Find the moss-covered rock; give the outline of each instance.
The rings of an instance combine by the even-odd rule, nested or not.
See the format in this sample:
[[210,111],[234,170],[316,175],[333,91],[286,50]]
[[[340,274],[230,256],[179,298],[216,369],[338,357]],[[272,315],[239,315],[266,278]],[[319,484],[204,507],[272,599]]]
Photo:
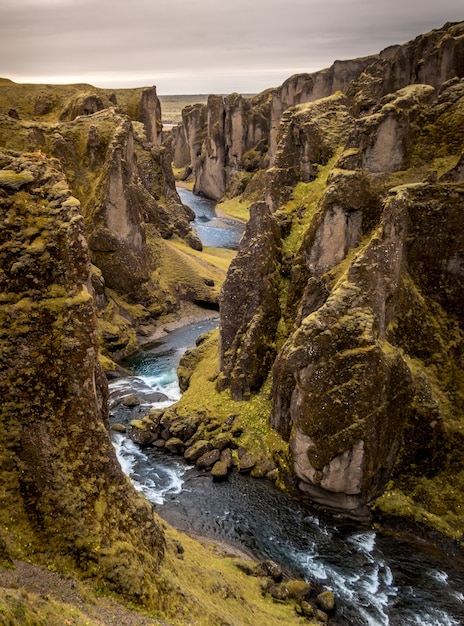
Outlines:
[[[92,283],[96,292],[102,350],[108,358],[121,359],[137,347],[137,334],[147,334],[146,328],[155,326],[159,318],[178,311],[184,302],[206,303],[217,306],[218,295],[225,273],[211,266],[212,254],[206,262],[198,261],[193,268],[193,259],[173,246],[164,252],[162,241],[183,241],[187,250],[202,251],[201,242],[191,228],[192,212],[182,204],[176,190],[171,165],[172,155],[169,148],[160,145],[161,129],[159,104],[155,88],[120,90],[115,94],[85,86],[28,86],[11,83],[0,86],[0,113],[8,103],[17,105],[20,120],[0,115],[0,146],[21,152],[39,150],[51,157],[57,158],[84,217],[91,258],[95,268]],[[30,172],[9,170],[2,163],[0,189],[19,189],[30,181]],[[214,288],[206,286],[205,279],[214,283]],[[189,272],[184,268],[190,263]]]
[[[247,397],[253,391],[259,388],[264,381],[275,354],[275,334],[280,313],[279,293],[280,289],[280,228],[263,202],[251,208],[249,221],[243,238],[244,244],[229,268],[227,281],[221,294],[221,377],[218,381],[218,389],[230,386],[234,400],[239,400]],[[247,272],[247,268],[252,266],[255,270],[251,273]],[[245,301],[240,294],[250,295]]]
[[2,295],[0,305],[0,349],[3,366],[0,375],[1,404],[0,415],[4,435],[0,449],[0,476],[2,484],[8,486],[0,516],[2,528],[12,528],[8,547],[12,556],[29,558],[33,553],[49,552],[105,585],[127,596],[149,597],[156,603],[157,589],[156,577],[164,550],[163,533],[150,505],[130,486],[118,463],[108,434],[107,385],[99,362],[95,309],[90,291],[90,260],[79,203],[71,194],[56,161],[46,159],[42,154],[20,155],[1,151],[0,160],[10,170],[29,173],[30,182],[0,197],[0,278]]
[[[461,354],[463,334],[462,286],[463,243],[458,222],[462,211],[462,125],[464,105],[461,25],[448,25],[373,59],[361,69],[356,94],[347,81],[346,94],[302,105],[316,93],[316,76],[296,77],[288,82],[288,102],[299,100],[299,106],[280,110],[281,128],[275,135],[273,166],[267,171],[266,204],[260,215],[270,214],[280,230],[275,245],[268,242],[257,263],[255,255],[261,239],[245,236],[225,283],[221,303],[221,358],[217,389],[229,389],[233,399],[251,399],[271,361],[272,403],[270,425],[292,444],[293,468],[301,489],[323,505],[368,517],[368,506],[388,488],[393,491],[378,502],[391,513],[396,506],[415,519],[424,518],[457,538],[460,525],[452,482],[462,485],[462,466],[455,451],[461,447],[463,384]],[[260,290],[270,272],[262,270],[263,259],[280,273],[275,289]],[[440,72],[432,70],[439,57]],[[265,310],[268,325],[260,324]],[[441,497],[432,496],[434,484]],[[259,232],[270,232],[260,223]],[[275,357],[266,348],[272,343]]]

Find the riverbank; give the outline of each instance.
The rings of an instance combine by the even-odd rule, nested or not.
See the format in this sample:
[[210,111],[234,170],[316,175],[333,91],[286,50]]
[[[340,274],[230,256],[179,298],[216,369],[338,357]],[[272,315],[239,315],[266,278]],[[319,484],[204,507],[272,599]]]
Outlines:
[[164,322],[162,319],[159,326],[152,332],[148,335],[137,334],[137,338],[139,347],[145,346],[165,337],[172,332],[179,329],[192,324],[217,318],[219,318],[218,311],[203,309],[193,304],[185,303],[182,307],[182,311],[179,316],[171,320],[170,317],[166,317]]

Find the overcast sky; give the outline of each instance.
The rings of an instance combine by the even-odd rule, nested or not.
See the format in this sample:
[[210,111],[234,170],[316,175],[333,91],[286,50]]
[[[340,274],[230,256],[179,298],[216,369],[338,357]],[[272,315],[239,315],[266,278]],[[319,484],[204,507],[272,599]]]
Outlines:
[[0,76],[20,82],[61,83],[85,82],[107,88],[157,85],[158,94],[255,93],[280,84],[293,73],[310,72],[328,67],[337,59],[348,59],[375,53],[391,44],[403,43],[448,21],[464,21],[464,0],[0,0]]

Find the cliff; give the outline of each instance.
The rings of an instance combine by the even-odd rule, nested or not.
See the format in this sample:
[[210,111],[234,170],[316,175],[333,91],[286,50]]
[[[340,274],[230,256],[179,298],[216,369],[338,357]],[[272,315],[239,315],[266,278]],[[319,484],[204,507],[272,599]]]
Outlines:
[[[260,202],[250,207],[250,220],[236,259],[232,263],[221,295],[220,372],[216,385],[219,390],[229,389],[235,401],[254,397],[264,384],[272,386],[270,425],[290,443],[293,470],[299,490],[321,505],[358,516],[368,515],[367,506],[377,501],[385,512],[407,514],[458,537],[461,518],[456,502],[464,483],[461,459],[464,397],[462,356],[464,312],[462,304],[464,242],[461,225],[463,208],[464,24],[457,24],[426,34],[405,45],[393,47],[377,57],[340,65],[340,78],[335,68],[304,80],[296,98],[303,102],[286,110],[281,116],[271,167],[267,168]],[[295,77],[276,93],[295,94]],[[344,90],[326,96],[325,85],[344,86]],[[348,80],[347,68],[359,68],[359,75]]]
[[387,95],[411,84],[428,84],[436,89],[447,80],[455,76],[462,77],[464,65],[462,26],[458,24],[446,24],[443,28],[434,30],[402,45],[393,45],[375,55],[351,60],[337,61],[329,68],[310,74],[296,74],[285,81],[280,87],[267,90],[249,99],[234,93],[225,97],[211,96],[206,105],[196,105],[194,117],[191,108],[183,112],[183,122],[174,133],[175,166],[186,168],[185,175],[194,177],[196,193],[217,199],[242,193],[250,181],[250,174],[274,164],[277,148],[279,127],[282,116],[287,109],[306,102],[313,102],[340,91],[347,95],[354,116],[368,114]]
[[306,600],[327,610],[315,591],[303,581],[286,581],[278,587],[285,590],[286,603],[275,604],[267,590],[270,578],[253,562],[227,547],[201,544],[171,528],[157,517],[152,504],[137,492],[120,468],[108,431],[107,382],[98,358],[97,320],[88,245],[80,202],[72,195],[58,161],[39,152],[23,153],[0,149],[0,423],[2,434],[0,445],[0,482],[2,490],[0,513],[0,622],[12,626],[134,624],[141,625],[196,624],[215,626],[222,621],[253,626],[257,617],[265,623],[294,624],[301,620],[296,610],[313,609]]
[[129,484],[118,463],[107,429],[107,388],[105,376],[98,361],[97,323],[92,297],[90,262],[79,202],[71,193],[56,161],[37,153],[20,154],[2,150],[0,154],[0,192],[1,370],[0,374],[2,442],[0,446],[0,474],[3,491],[1,513],[2,540],[9,554],[16,558],[49,553],[122,594],[138,597],[157,593],[156,578],[164,552],[163,533],[150,505]]
[[191,225],[194,213],[182,204],[176,191],[169,148],[161,145],[161,112],[155,88],[109,91],[82,85],[67,86],[19,85],[4,80],[0,85],[0,146],[20,152],[39,151],[58,160],[74,196],[80,201],[93,269],[92,279],[100,322],[102,348],[108,356],[116,358],[133,349],[137,342],[136,334],[150,334],[161,317],[175,314],[186,304],[199,301],[217,307],[219,287],[224,277],[212,265],[204,263],[199,275],[188,266],[194,264],[188,250],[194,254],[203,248]]

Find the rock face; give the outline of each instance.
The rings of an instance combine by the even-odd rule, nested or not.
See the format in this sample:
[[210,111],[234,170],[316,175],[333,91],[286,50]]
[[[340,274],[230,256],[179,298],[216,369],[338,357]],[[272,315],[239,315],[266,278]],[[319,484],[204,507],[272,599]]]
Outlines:
[[235,184],[240,189],[247,178],[247,173],[258,170],[266,156],[269,120],[270,94],[266,92],[251,100],[234,93],[226,97],[213,95],[209,97],[206,105],[196,105],[188,107],[182,111],[183,122],[173,134],[174,165],[186,168],[186,175],[193,175],[195,181],[194,192],[217,200],[222,198],[231,185]]
[[131,487],[119,466],[107,429],[107,389],[105,376],[99,364],[96,318],[92,294],[89,254],[79,202],[71,193],[57,161],[38,153],[23,155],[9,151],[0,151],[0,286],[1,371],[0,376],[2,442],[0,446],[0,474],[4,492],[0,515],[3,530],[13,526],[21,536],[7,535],[11,554],[46,551],[66,556],[88,576],[94,576],[120,593],[142,597],[150,587],[155,593],[154,579],[164,552],[163,533],[150,505]]
[[[219,390],[230,385],[233,399],[240,400],[259,388],[265,380],[266,374],[275,356],[275,347],[273,343],[280,314],[279,303],[280,229],[272,218],[265,203],[258,203],[252,207],[240,252],[231,265],[221,296],[220,308],[221,312],[221,366],[222,376],[218,383]],[[253,274],[243,275],[244,268],[254,268]],[[238,296],[246,283],[247,297]]]
[[[462,24],[446,24],[443,28],[432,31],[402,45],[390,46],[378,54],[353,60],[337,61],[329,68],[310,74],[298,74],[291,77],[278,88],[269,90],[250,99],[234,94],[225,98],[211,97],[206,106],[198,104],[193,116],[191,107],[186,112],[182,127],[177,128],[174,138],[174,149],[179,156],[175,164],[194,176],[196,193],[220,200],[225,194],[237,195],[249,181],[248,172],[274,164],[278,145],[278,134],[282,116],[291,107],[328,97],[340,91],[346,94],[354,115],[370,113],[386,95],[413,84],[429,85],[436,89],[450,78],[464,76],[464,61]],[[385,127],[382,134],[393,136]]]
[[[443,417],[431,372],[416,370],[412,360],[433,361],[437,352],[452,368],[459,367],[448,346],[452,342],[454,314],[458,314],[461,327],[464,319],[456,299],[464,277],[462,273],[451,275],[447,269],[464,250],[464,238],[454,235],[463,205],[463,190],[445,185],[406,187],[392,194],[385,205],[380,228],[365,248],[359,251],[346,276],[315,311],[306,315],[284,345],[274,366],[274,407],[271,425],[291,439],[296,472],[301,489],[318,501],[343,509],[354,509],[382,494],[391,473],[408,428],[411,440],[406,455],[427,472],[438,469],[443,445]],[[448,320],[441,332],[434,332],[431,327],[442,315]],[[429,239],[431,231],[438,240],[438,246]],[[435,342],[436,354],[425,346]],[[416,328],[407,328],[412,317]],[[301,307],[309,306],[304,295]]]
[[[168,148],[160,145],[161,130],[160,107],[155,88],[135,90],[122,90],[110,95],[104,90],[80,91],[76,88],[14,85],[6,83],[0,87],[0,112],[1,144],[10,149],[20,151],[40,151],[58,159],[74,195],[79,199],[85,223],[93,267],[93,281],[105,348],[113,355],[120,355],[131,348],[135,341],[134,328],[148,327],[161,315],[175,311],[185,299],[217,304],[217,293],[204,288],[203,280],[198,280],[200,289],[174,274],[165,278],[171,268],[164,268],[165,256],[171,256],[170,266],[177,266],[179,262],[172,262],[176,254],[170,247],[165,251],[162,241],[180,239],[194,250],[202,250],[201,242],[191,228],[192,212],[182,204],[176,190],[171,165],[172,154]],[[16,102],[20,120],[2,114],[4,104]],[[36,100],[32,110],[29,102]]]
[[[355,515],[364,515],[366,506],[383,493],[389,480],[403,476],[434,477],[457,461],[449,449],[460,445],[464,399],[462,358],[464,310],[462,302],[464,239],[460,225],[464,203],[462,155],[464,108],[464,23],[429,33],[404,46],[392,47],[377,57],[358,61],[359,76],[353,81],[354,65],[344,64],[339,79],[335,74],[291,79],[284,90],[288,98],[315,99],[286,110],[281,117],[271,168],[267,169],[263,202],[254,208],[235,263],[231,266],[221,297],[220,389],[229,388],[235,399],[245,399],[270,376],[272,384],[271,426],[290,442],[297,485],[316,502]],[[329,95],[324,91],[330,83],[346,92]]]

